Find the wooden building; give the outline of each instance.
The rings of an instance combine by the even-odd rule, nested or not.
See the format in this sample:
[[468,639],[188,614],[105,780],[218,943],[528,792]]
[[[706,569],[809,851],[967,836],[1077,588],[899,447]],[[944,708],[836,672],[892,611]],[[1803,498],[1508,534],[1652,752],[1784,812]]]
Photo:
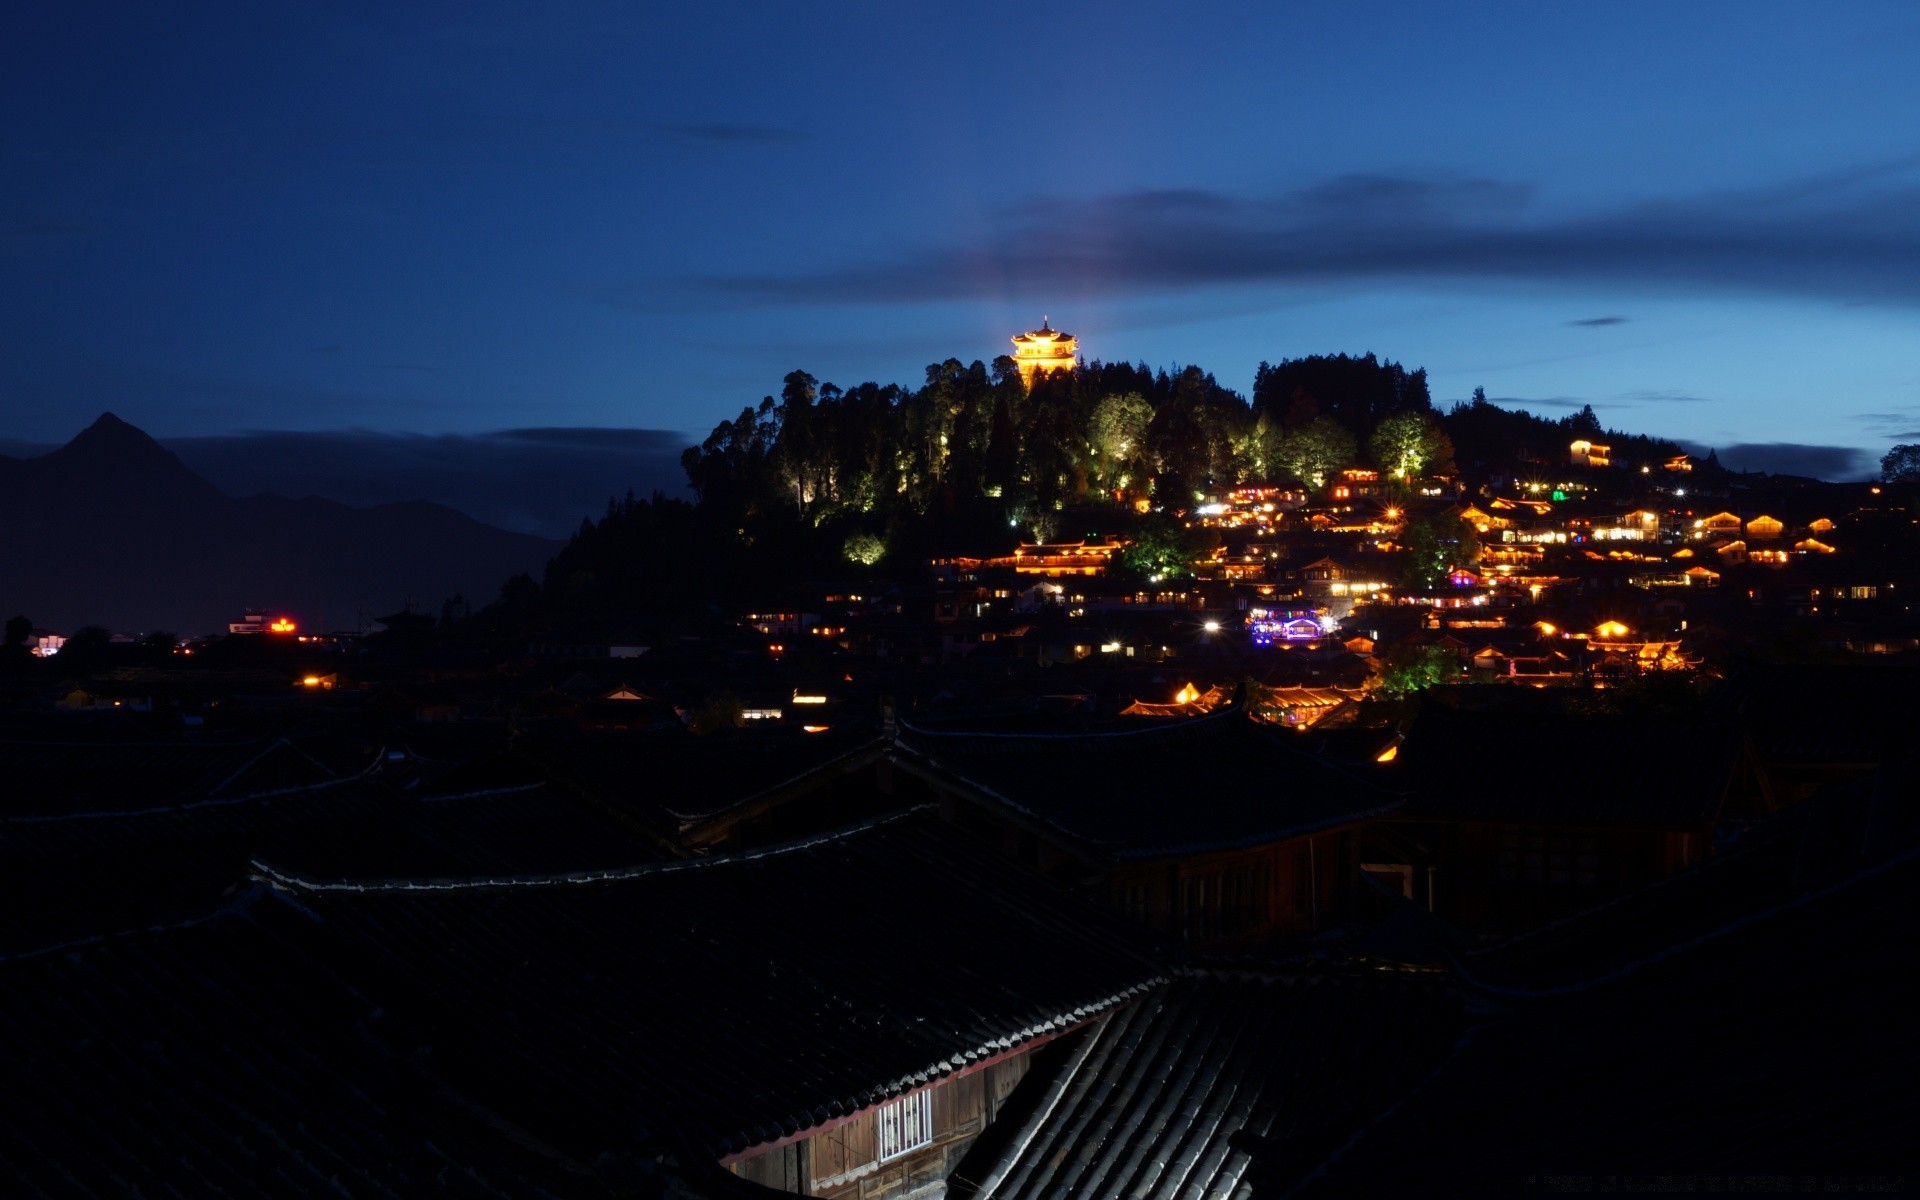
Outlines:
[[1041,372],[1072,369],[1077,361],[1077,340],[1073,335],[1051,329],[1049,320],[1043,318],[1042,328],[1013,336],[1014,353],[1013,357],[1020,370],[1024,382],[1030,386]]

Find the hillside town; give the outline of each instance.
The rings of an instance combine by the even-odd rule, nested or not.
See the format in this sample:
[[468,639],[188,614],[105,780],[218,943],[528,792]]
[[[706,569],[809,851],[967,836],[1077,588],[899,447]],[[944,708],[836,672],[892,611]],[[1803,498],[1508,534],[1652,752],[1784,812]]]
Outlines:
[[[669,509],[631,499],[498,603],[408,606],[347,630],[308,626],[295,595],[203,636],[8,625],[0,675],[4,923],[0,1164],[13,1194],[611,1196],[889,1200],[1501,1193],[1564,1177],[1637,1190],[1680,1171],[1716,1186],[1818,1172],[1838,1190],[1897,1189],[1913,1153],[1911,921],[1920,887],[1920,617],[1914,480],[1843,483],[1737,472],[1645,439],[1630,449],[1587,434],[1499,463],[1437,448],[1425,417],[1406,451],[1228,483],[1194,469],[1068,493],[913,558],[850,533],[831,577],[763,576],[719,600],[596,608],[553,599],[614,569],[601,541]],[[1039,390],[1074,367],[1071,336],[1023,333],[1001,387]],[[672,580],[701,577],[698,549],[671,562]]]

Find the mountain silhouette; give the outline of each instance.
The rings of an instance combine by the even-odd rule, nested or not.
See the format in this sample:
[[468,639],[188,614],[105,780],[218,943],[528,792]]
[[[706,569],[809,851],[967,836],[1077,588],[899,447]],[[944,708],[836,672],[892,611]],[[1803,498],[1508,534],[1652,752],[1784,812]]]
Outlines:
[[142,431],[108,412],[58,450],[31,459],[0,458],[0,610],[27,615],[40,625],[69,631],[88,622],[126,630],[168,629],[185,635],[221,631],[248,606],[289,613],[308,630],[352,628],[362,612],[389,613],[411,600],[432,608],[457,593],[478,604],[494,598],[502,581],[518,571],[538,572],[559,543],[497,529],[443,506],[421,501],[357,508],[314,497],[292,499],[271,493],[236,499],[221,492]]

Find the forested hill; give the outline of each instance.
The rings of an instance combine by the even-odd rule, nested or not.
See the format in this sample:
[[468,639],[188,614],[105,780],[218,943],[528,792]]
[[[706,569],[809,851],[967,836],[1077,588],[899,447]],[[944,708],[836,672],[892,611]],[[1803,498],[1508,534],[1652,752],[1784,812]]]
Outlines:
[[746,516],[783,509],[815,525],[848,517],[883,522],[901,513],[942,518],[984,508],[1014,517],[1089,503],[1184,502],[1193,492],[1256,482],[1318,482],[1329,470],[1368,463],[1390,472],[1498,469],[1499,464],[1561,462],[1572,437],[1612,438],[1617,462],[1653,461],[1679,452],[1673,442],[1604,431],[1590,408],[1559,421],[1503,409],[1477,397],[1442,414],[1432,403],[1424,372],[1368,356],[1318,356],[1259,365],[1251,400],[1223,387],[1200,367],[1155,372],[1144,365],[1095,363],[1042,376],[1026,387],[1010,358],[968,365],[953,359],[930,367],[919,390],[868,383],[844,390],[796,370],[781,391],[719,426],[682,460],[701,504]]
[[930,554],[1003,553],[1011,540],[1130,533],[1139,508],[1184,509],[1198,494],[1247,482],[1316,484],[1338,469],[1371,463],[1394,475],[1512,475],[1532,464],[1564,464],[1571,438],[1610,438],[1618,465],[1661,461],[1679,450],[1670,442],[1603,431],[1590,409],[1558,420],[1502,409],[1479,396],[1442,413],[1432,404],[1425,373],[1368,356],[1317,356],[1260,365],[1251,399],[1225,388],[1199,366],[1161,372],[1139,365],[1094,362],[1024,382],[1012,359],[932,364],[919,388],[867,383],[844,389],[795,370],[779,392],[720,425],[682,460],[699,504],[629,497],[583,529],[549,568],[543,587],[526,578],[513,584],[513,609],[599,622],[638,612],[693,612],[775,581],[922,568]]

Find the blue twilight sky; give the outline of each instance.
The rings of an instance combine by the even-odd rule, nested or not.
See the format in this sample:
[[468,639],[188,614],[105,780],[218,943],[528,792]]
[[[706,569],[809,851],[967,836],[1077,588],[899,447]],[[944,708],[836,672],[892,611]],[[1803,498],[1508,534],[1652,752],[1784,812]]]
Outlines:
[[0,439],[57,443],[107,408],[163,438],[219,441],[259,430],[435,436],[388,443],[492,446],[480,433],[586,427],[699,435],[800,368],[846,386],[868,378],[914,384],[938,358],[990,359],[1045,312],[1093,357],[1203,366],[1245,392],[1261,359],[1365,350],[1428,369],[1437,401],[1487,393],[1544,411],[1591,402],[1608,424],[1745,450],[1749,462],[1859,474],[1893,441],[1920,439],[1920,8],[1912,4],[1074,4],[390,4],[39,4],[12,14],[0,50]]

